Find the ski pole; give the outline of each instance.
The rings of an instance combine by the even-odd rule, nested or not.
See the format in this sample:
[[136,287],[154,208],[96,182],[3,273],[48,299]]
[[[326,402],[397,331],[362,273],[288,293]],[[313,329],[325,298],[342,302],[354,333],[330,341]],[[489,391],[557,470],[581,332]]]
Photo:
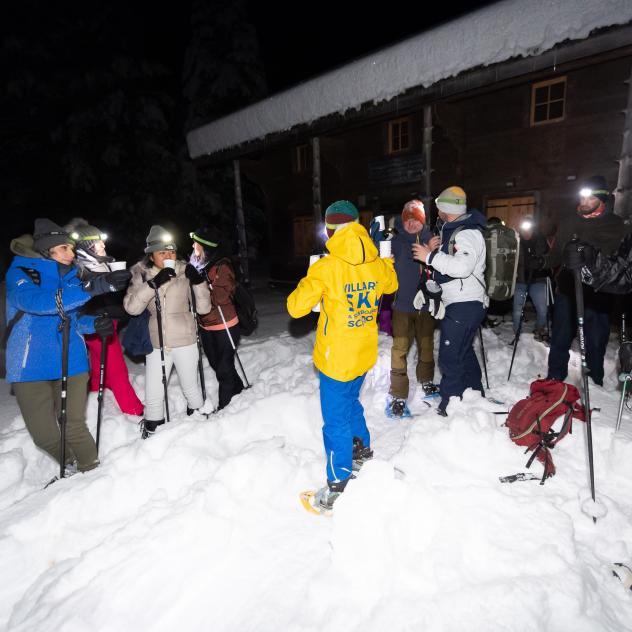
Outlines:
[[489,389],[488,373],[487,370],[486,359],[483,338],[482,326],[479,326],[479,332],[481,347],[481,353],[486,382],[487,389]]
[[101,336],[100,370],[99,377],[98,404],[96,439],[97,456],[98,456],[100,437],[100,431],[102,419],[102,412],[104,393],[105,371],[106,365],[107,343],[107,336]]
[[161,360],[162,375],[162,379],[164,391],[166,418],[168,424],[170,421],[167,381],[165,359],[164,344],[162,324],[162,308],[158,289],[156,287],[155,292],[155,301],[157,321]]
[[58,289],[56,295],[56,304],[58,312],[62,320],[60,328],[62,333],[62,366],[61,389],[61,399],[59,420],[60,434],[60,478],[64,478],[65,474],[65,463],[66,453],[65,449],[66,439],[67,401],[68,367],[70,320],[63,309],[62,298],[62,290]]
[[627,366],[623,367],[622,352],[627,341],[626,338],[626,315],[624,310],[622,313],[622,319],[620,337],[620,343],[619,358],[621,363],[619,379],[622,383],[622,391],[619,406],[617,420],[615,428],[615,431],[618,432],[620,428],[628,384],[628,382],[632,380],[632,376],[629,372],[625,372],[631,367]]
[[524,319],[524,312],[528,296],[529,284],[526,285],[524,299],[522,304],[520,317],[517,330],[515,336],[514,340],[512,356],[509,369],[507,381],[511,380],[510,379],[512,370],[515,358],[517,348],[521,333],[523,323]]
[[[596,502],[595,492],[594,471],[593,451],[590,402],[588,376],[588,370],[586,360],[586,349],[584,333],[584,301],[581,274],[581,270],[578,268],[573,270],[577,315],[577,329],[581,361],[581,366],[586,423],[591,494],[593,502]],[[596,523],[597,518],[593,515],[593,522]],[[575,235],[572,241],[577,242],[577,238]]]
[[[252,387],[248,380],[246,374],[240,359],[233,339],[224,316],[221,306],[218,303],[217,306],[221,319],[236,357],[240,367],[246,383],[245,389]],[[211,292],[213,292],[212,282],[208,281]]]
[[190,287],[191,306],[191,310],[194,317],[195,323],[196,339],[198,351],[198,369],[203,401],[206,401],[206,393],[204,372],[203,368],[202,347],[199,333],[198,318],[195,295],[192,284]]
[[551,322],[552,318],[551,314],[551,310],[554,305],[554,297],[551,278],[548,275],[546,278],[546,294],[547,316],[547,335],[550,339],[552,327]]

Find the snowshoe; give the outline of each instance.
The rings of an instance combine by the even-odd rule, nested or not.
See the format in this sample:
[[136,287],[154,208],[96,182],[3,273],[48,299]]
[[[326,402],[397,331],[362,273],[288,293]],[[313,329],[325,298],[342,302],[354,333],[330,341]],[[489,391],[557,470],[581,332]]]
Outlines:
[[312,491],[305,491],[300,494],[300,499],[303,506],[307,511],[318,515],[332,516],[333,505],[344,490],[349,480],[356,477],[352,476],[342,481],[327,481],[327,485],[316,492]]
[[435,398],[439,396],[439,386],[435,384],[431,381],[427,381],[422,383],[422,387],[424,394],[424,399],[430,399]]
[[141,433],[141,438],[144,440],[155,434],[156,428],[160,425],[165,423],[164,419],[156,421],[153,421],[142,419],[139,424]]
[[388,418],[408,418],[412,416],[405,399],[393,397],[389,395],[387,399],[387,405],[386,403],[385,413]]
[[620,563],[614,563],[611,568],[613,576],[617,577],[623,584],[625,589],[632,591],[632,568],[626,564]]
[[352,468],[354,472],[359,471],[364,464],[364,463],[373,458],[373,452],[369,446],[364,446],[362,440],[354,436],[353,441]]

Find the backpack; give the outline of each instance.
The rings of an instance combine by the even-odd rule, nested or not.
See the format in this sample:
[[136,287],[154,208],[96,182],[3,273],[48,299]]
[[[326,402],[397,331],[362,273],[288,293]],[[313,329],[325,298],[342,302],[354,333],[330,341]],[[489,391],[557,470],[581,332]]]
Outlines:
[[[526,465],[528,469],[536,457],[544,466],[544,472],[540,484],[555,474],[555,467],[552,460],[551,451],[559,441],[572,431],[572,417],[585,421],[584,409],[581,404],[579,390],[574,386],[557,380],[547,379],[540,379],[530,383],[530,396],[519,401],[512,407],[505,424],[509,430],[510,439],[517,445],[526,447],[525,453],[531,451],[533,452]],[[553,426],[560,417],[564,417],[559,430],[554,430]]]
[[243,282],[244,277],[240,262],[237,258],[230,257],[229,260],[235,275],[235,288],[232,300],[237,314],[241,334],[245,336],[250,336],[256,329],[258,325],[258,314],[253,294],[249,288]]
[[[489,299],[496,301],[503,301],[511,298],[514,293],[517,273],[520,239],[518,233],[512,228],[499,223],[485,226],[481,231],[486,245],[486,262],[484,284],[481,279],[477,279],[484,288]],[[455,229],[451,236],[448,247],[448,254],[453,254],[456,236],[465,226]]]
[[123,347],[130,356],[144,356],[153,352],[153,346],[151,342],[149,330],[150,312],[146,308],[141,314],[130,318],[124,330],[120,340]]

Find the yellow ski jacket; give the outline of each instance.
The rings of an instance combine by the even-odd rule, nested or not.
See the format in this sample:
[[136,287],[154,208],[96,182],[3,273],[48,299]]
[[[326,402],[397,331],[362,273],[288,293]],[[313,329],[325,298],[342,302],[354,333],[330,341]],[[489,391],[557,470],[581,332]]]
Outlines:
[[375,364],[377,357],[377,316],[381,295],[396,292],[398,284],[392,260],[379,258],[377,250],[364,227],[357,223],[352,223],[337,231],[325,244],[331,255],[323,257],[309,268],[307,274],[287,299],[288,313],[295,318],[305,316],[320,301],[321,307],[313,356],[316,367],[328,377],[341,381],[350,381],[365,373]]

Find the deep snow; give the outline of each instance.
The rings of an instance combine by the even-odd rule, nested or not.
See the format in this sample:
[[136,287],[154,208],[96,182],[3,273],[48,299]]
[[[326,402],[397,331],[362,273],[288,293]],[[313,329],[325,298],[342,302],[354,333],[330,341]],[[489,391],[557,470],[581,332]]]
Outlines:
[[[498,406],[469,391],[462,402],[452,402],[445,420],[421,403],[421,389],[411,392],[410,407],[418,416],[404,421],[387,420],[383,413],[390,371],[390,338],[380,333],[379,361],[367,378],[362,394],[375,455],[339,500],[332,518],[315,517],[302,510],[297,494],[325,483],[317,378],[311,360],[313,333],[297,338],[288,335],[282,295],[267,292],[261,333],[243,341],[239,354],[253,386],[209,421],[188,421],[184,415],[185,404],[174,373],[169,388],[174,421],[149,440],[141,442],[136,424],[119,413],[108,392],[101,438],[102,466],[41,489],[55,473],[55,463],[33,446],[4,381],[0,398],[0,629],[27,631],[312,631],[497,631],[622,632],[632,629],[632,597],[611,574],[610,562],[632,560],[632,416],[626,412],[621,433],[613,433],[618,403],[614,335],[608,351],[605,388],[591,388],[592,406],[601,407],[593,422],[597,497],[608,513],[595,524],[580,508],[589,496],[584,424],[579,423],[553,453],[558,473],[542,487],[536,481],[500,485],[497,476],[523,471],[527,457],[509,441]],[[546,369],[547,348],[523,333],[511,382],[507,385],[511,333],[509,323],[484,332],[492,396],[509,404],[526,395],[528,383]],[[130,365],[139,394],[143,394],[143,366]],[[97,403],[95,394],[89,400],[90,425],[94,431]],[[578,357],[573,355],[570,381],[578,383]],[[212,399],[217,386],[207,364],[206,377]]]

